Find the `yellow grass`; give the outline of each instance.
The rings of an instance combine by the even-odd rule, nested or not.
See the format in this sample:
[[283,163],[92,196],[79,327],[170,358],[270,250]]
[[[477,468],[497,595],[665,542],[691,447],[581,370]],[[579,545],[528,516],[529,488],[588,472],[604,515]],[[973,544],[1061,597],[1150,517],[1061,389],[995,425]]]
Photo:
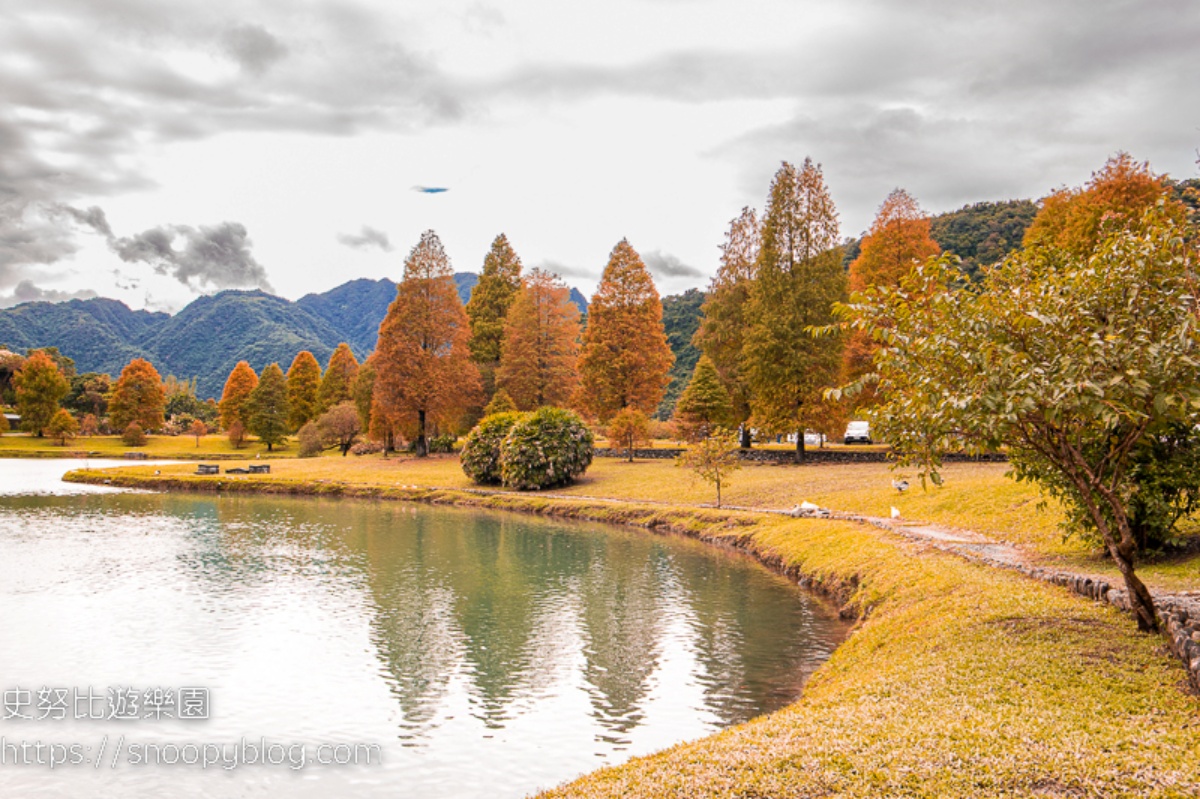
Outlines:
[[[704,494],[667,465],[600,460],[578,492],[602,497],[637,485],[643,493],[679,495],[660,502],[623,503],[512,492],[485,494],[427,486],[467,485],[453,457],[418,461],[324,458],[313,461],[279,461],[269,478],[187,476],[188,466],[125,469],[116,480],[206,488],[360,493],[583,517],[683,532],[747,548],[763,560],[805,575],[835,595],[862,619],[853,635],[813,677],[799,701],[781,711],[708,738],[596,773],[545,794],[549,797],[955,797],[1030,796],[1179,797],[1200,795],[1200,700],[1187,688],[1183,667],[1167,653],[1162,638],[1138,634],[1129,617],[1053,586],[959,560],[861,524],[686,507],[684,495]],[[820,487],[836,497],[834,473],[805,468],[760,468],[738,473],[745,496],[768,498],[771,488]],[[859,476],[888,474],[853,466]],[[985,469],[976,478],[988,486]]]
[[[131,447],[124,444],[118,436],[75,437],[64,446],[49,438],[39,438],[22,433],[9,433],[0,436],[0,457],[63,457],[78,453],[87,453],[96,456],[120,457],[126,452],[145,452],[148,457],[158,459],[187,459],[201,457],[216,458],[251,458],[268,455],[267,447],[251,437],[242,449],[235,449],[224,435],[215,434],[201,437],[198,448],[196,439],[191,436],[147,436],[147,445],[140,447]],[[289,443],[276,446],[270,457],[295,457],[297,447],[293,438]]]

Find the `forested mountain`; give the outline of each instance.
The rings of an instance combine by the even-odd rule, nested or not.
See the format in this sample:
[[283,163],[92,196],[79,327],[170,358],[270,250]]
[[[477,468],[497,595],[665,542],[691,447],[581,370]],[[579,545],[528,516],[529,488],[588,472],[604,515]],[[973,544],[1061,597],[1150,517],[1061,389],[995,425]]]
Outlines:
[[[386,278],[375,281],[365,279],[353,280],[324,293],[308,295],[294,302],[259,291],[227,291],[199,298],[174,315],[130,309],[120,301],[99,298],[58,303],[38,302],[0,310],[0,345],[18,352],[56,345],[63,354],[75,360],[79,372],[102,372],[115,376],[136,356],[150,360],[164,377],[196,378],[199,397],[219,397],[229,373],[238,360],[247,360],[256,371],[275,361],[285,370],[299,351],[309,349],[324,367],[336,344],[347,341],[361,362],[374,350],[379,325],[396,295],[396,283]],[[479,277],[474,273],[455,273],[456,286],[464,304]],[[584,312],[588,302],[573,288],[572,297]]]
[[689,381],[701,353],[692,343],[692,339],[699,326],[701,318],[701,308],[706,295],[700,289],[690,289],[682,294],[663,297],[663,321],[668,343],[675,358],[670,374],[671,380],[664,398],[655,416],[664,419],[670,418],[676,401]]
[[278,362],[285,371],[298,352],[309,349],[323,366],[342,337],[337,330],[293,302],[256,290],[252,291],[224,291],[212,296],[201,297],[148,333],[140,342],[143,348],[153,353],[152,361],[161,374],[197,379],[197,394],[202,397],[219,397],[228,374],[239,360],[245,360],[259,373],[269,363]]
[[962,259],[964,269],[974,277],[982,266],[994,264],[1021,246],[1024,235],[1037,212],[1037,205],[1028,199],[1002,202],[983,202],[965,206],[960,210],[939,215],[931,218],[932,236],[944,252],[954,253]]
[[0,311],[0,346],[22,353],[31,348],[58,346],[63,353],[76,360],[80,372],[95,371],[117,374],[134,357],[149,357],[150,353],[136,343],[139,337],[169,318],[167,314],[132,310],[119,301],[96,298],[85,300],[73,300],[61,303],[33,302]]

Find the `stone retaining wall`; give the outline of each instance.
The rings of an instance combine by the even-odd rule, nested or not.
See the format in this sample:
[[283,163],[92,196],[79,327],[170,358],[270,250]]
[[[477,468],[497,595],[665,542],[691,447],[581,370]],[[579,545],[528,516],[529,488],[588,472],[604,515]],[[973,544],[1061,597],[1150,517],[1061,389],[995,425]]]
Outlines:
[[[890,461],[890,452],[877,450],[827,449],[807,449],[805,463],[882,463]],[[761,449],[737,450],[742,460],[759,463],[794,464],[795,460],[795,450]],[[677,448],[634,449],[634,460],[655,460],[674,459],[686,450]],[[944,462],[1007,462],[1007,457],[1000,453],[973,456],[951,453],[943,457]],[[593,457],[627,457],[626,449],[596,448]]]

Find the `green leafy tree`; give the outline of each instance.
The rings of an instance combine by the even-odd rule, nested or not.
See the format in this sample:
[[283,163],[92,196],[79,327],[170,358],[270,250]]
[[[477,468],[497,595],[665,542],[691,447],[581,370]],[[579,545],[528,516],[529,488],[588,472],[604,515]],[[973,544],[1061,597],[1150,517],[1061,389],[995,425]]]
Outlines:
[[716,427],[709,436],[691,445],[675,462],[678,467],[691,469],[698,478],[713,485],[716,490],[716,505],[719,509],[722,505],[722,488],[729,484],[731,474],[742,466],[738,451],[739,443],[735,433]]
[[361,365],[356,374],[351,389],[351,398],[354,403],[358,413],[362,430],[371,433],[373,420],[371,413],[372,408],[375,377],[375,371],[374,356],[372,355]]
[[741,426],[741,447],[751,447],[750,425],[745,424],[750,415],[750,385],[744,370],[743,353],[747,332],[752,318],[748,317],[750,292],[756,275],[762,236],[761,226],[754,209],[747,207],[731,223],[721,250],[720,267],[711,282],[702,309],[703,317],[694,338],[695,342],[715,366],[730,395],[735,423]]
[[833,323],[833,304],[846,298],[847,284],[838,242],[838,216],[819,167],[806,158],[800,170],[785,161],[774,177],[763,225],[762,244],[747,306],[748,329],[743,350],[743,368],[751,393],[751,409],[761,427],[797,431],[796,459],[804,460],[804,430],[822,423],[827,417],[822,391],[836,383],[842,355],[842,336],[812,337],[807,329]]
[[502,481],[506,487],[521,490],[533,490],[570,484],[585,472],[593,458],[594,441],[591,431],[579,416],[567,410],[547,406],[525,415],[512,427],[502,444],[500,457]]
[[152,364],[144,359],[134,358],[122,371],[113,389],[109,403],[109,416],[114,429],[124,429],[135,420],[145,430],[158,430],[163,427],[166,396],[161,377]]
[[60,402],[67,394],[70,388],[69,382],[52,358],[44,351],[33,351],[18,368],[13,377],[16,399],[17,411],[21,418],[21,428],[39,437],[43,437],[43,432],[59,409]]
[[473,289],[465,308],[471,331],[469,346],[472,358],[480,370],[485,396],[490,397],[494,389],[496,371],[499,367],[504,343],[506,317],[521,285],[521,261],[503,233],[495,238],[485,259],[478,282]]
[[700,356],[691,379],[676,405],[675,414],[680,433],[689,441],[697,441],[709,436],[716,427],[729,428],[733,420],[734,412],[729,394],[721,380],[715,366],[707,356]]
[[99,418],[106,415],[108,406],[108,396],[112,389],[112,380],[110,376],[102,373],[88,372],[74,377],[70,379],[71,388],[63,402],[64,406],[79,414],[92,414]]
[[464,443],[461,458],[461,465],[464,473],[476,483],[497,485],[502,483],[501,452],[502,445],[508,434],[517,423],[528,415],[514,410],[503,411],[487,415],[468,435]]
[[597,291],[588,307],[588,316],[578,366],[581,382],[580,403],[603,421],[625,408],[634,408],[646,413],[652,413],[663,398],[673,360],[663,327],[661,302],[653,281],[640,256],[627,240],[622,239],[614,248],[602,275]]
[[331,355],[321,382],[317,397],[318,415],[345,401],[353,399],[353,388],[360,366],[347,342],[341,342]]
[[322,381],[320,365],[311,352],[304,350],[296,355],[286,375],[289,413],[288,422],[291,431],[297,431],[306,423],[318,416],[318,394]]
[[899,291],[872,288],[838,311],[854,328],[868,331],[882,345],[875,361],[883,404],[872,416],[875,430],[894,445],[901,465],[916,465],[937,482],[942,453],[954,447],[976,452],[1006,446],[1015,477],[1035,482],[1067,507],[1072,518],[1098,537],[1121,572],[1141,630],[1157,629],[1153,600],[1134,570],[1138,549],[1131,507],[1148,487],[1137,475],[1138,452],[1177,425],[1192,428],[1200,401],[1200,337],[1195,277],[1200,258],[1164,203],[1128,229],[1111,232],[1088,257],[1053,242],[1024,250],[988,272],[979,287],[959,288],[961,274],[949,259],[932,260],[901,282]]
[[65,409],[59,409],[52,418],[46,429],[46,433],[52,438],[58,440],[61,446],[65,446],[69,440],[77,435],[79,431],[79,425],[74,416]]
[[273,451],[273,445],[285,442],[289,427],[288,420],[289,416],[287,382],[283,372],[276,362],[264,368],[257,385],[251,393],[246,402],[248,413],[247,430],[268,446],[268,452]]

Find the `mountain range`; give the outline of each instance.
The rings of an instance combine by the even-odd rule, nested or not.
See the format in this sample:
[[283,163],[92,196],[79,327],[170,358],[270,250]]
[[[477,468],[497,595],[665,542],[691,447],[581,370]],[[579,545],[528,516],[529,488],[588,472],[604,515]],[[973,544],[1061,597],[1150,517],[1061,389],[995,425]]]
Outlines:
[[[256,371],[275,361],[286,370],[297,353],[307,349],[324,365],[339,342],[347,342],[361,362],[374,350],[379,325],[396,295],[396,283],[385,278],[375,281],[364,279],[353,280],[322,294],[309,294],[294,302],[260,291],[231,290],[200,297],[174,315],[130,309],[122,301],[100,298],[59,303],[33,302],[0,311],[0,347],[19,352],[41,347],[57,346],[62,354],[75,360],[77,372],[101,372],[116,376],[135,356],[149,359],[164,377],[196,378],[198,397],[220,397],[227,376],[239,359],[248,361]],[[455,273],[455,283],[465,304],[479,276],[473,273]],[[571,290],[571,298],[585,313],[588,302],[576,288]]]

